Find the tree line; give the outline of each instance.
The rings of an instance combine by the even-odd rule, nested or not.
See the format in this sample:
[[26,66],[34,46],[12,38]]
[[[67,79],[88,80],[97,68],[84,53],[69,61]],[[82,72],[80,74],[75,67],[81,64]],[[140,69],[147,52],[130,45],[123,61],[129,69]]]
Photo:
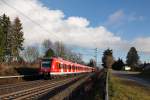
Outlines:
[[36,62],[38,58],[47,57],[47,58],[54,57],[60,57],[66,60],[73,61],[71,62],[76,62],[82,64],[84,64],[84,62],[83,62],[81,54],[78,54],[74,52],[72,52],[72,50],[67,47],[64,43],[59,41],[53,42],[49,39],[45,39],[42,43],[41,46],[43,47],[40,47],[41,51],[41,55],[39,49],[37,46],[27,46],[23,52],[23,56],[25,60],[31,63],[35,62],[35,60]]
[[113,51],[110,49],[105,50],[103,53],[102,62],[104,64],[102,64],[104,68],[111,68],[117,70],[123,70],[124,67],[127,66],[131,67],[131,70],[136,70],[140,68],[139,65],[140,65],[139,61],[140,62],[139,56],[137,51],[135,47],[131,47],[127,54],[126,58],[126,62],[125,64],[121,58],[117,58],[119,59],[117,60],[116,61],[113,55]]
[[23,35],[22,26],[20,19],[17,17],[12,21],[11,22],[9,16],[6,15],[6,14],[4,14],[0,16],[0,62],[10,62],[15,60],[19,60],[20,56],[19,55],[20,51],[23,50],[23,45],[24,39]]
[[[39,50],[38,46],[31,46],[23,47],[24,39],[23,34],[24,36],[21,20],[17,16],[12,22],[10,19],[6,14],[4,14],[0,16],[0,63],[5,62],[9,62],[18,61],[22,60],[26,62],[32,63],[36,61],[37,61],[37,59],[44,57],[53,57],[53,56],[57,57],[61,57],[61,58],[82,64],[85,64],[82,59],[82,58],[81,54],[78,54],[74,52],[70,49],[62,42],[61,41],[51,42],[51,40],[47,39],[42,42],[42,52],[40,51],[41,47]],[[115,60],[113,56],[113,51],[110,49],[105,50],[103,53],[102,61],[104,68],[109,68],[111,67],[115,69],[119,70],[123,68],[123,66],[127,65],[131,67],[133,71],[138,65],[139,61],[139,57],[135,47],[131,47],[127,55],[127,57],[126,64],[124,64],[123,60],[119,58],[118,60]],[[96,64],[95,60],[91,59],[87,65],[91,66],[95,66]],[[22,52],[22,55],[20,55],[20,52]]]
[[[4,14],[0,16],[0,63],[4,63],[2,62],[8,63],[16,61],[22,61],[32,63],[36,62],[39,59],[43,57],[50,57],[54,56],[56,57],[60,57],[64,59],[73,61],[74,62],[80,63],[84,63],[82,59],[82,58],[81,54],[78,54],[73,52],[67,47],[66,46],[63,42],[57,41],[53,43],[51,40],[47,39],[43,41],[41,49],[40,44],[37,46],[33,45],[31,46],[23,47],[24,40],[25,40],[23,36],[24,35],[23,31],[23,27],[20,19],[19,18],[19,17],[14,18],[14,19],[15,20],[11,21],[10,17],[5,14]],[[41,51],[42,49],[42,53]]]

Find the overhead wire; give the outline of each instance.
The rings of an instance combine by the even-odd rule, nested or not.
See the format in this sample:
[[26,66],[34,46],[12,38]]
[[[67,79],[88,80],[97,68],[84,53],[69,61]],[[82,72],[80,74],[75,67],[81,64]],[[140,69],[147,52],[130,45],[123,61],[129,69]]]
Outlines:
[[[59,37],[53,33],[50,33],[49,30],[48,30],[40,24],[33,20],[21,11],[16,8],[8,3],[4,0],[1,0],[3,4],[4,4],[13,9],[20,14],[26,18],[33,23],[39,27],[44,31],[48,33],[53,34],[54,37],[61,41],[60,37]],[[83,49],[85,48],[77,47],[81,49],[79,50],[85,51],[93,51],[96,49],[87,49],[86,47],[86,50]],[[85,54],[81,53],[81,54],[86,55],[95,55],[93,54]],[[96,46],[95,42],[94,45]],[[97,51],[99,51],[98,49]]]
[[50,31],[46,29],[41,25],[33,20],[21,11],[16,8],[8,3],[4,0],[1,0],[3,3],[4,4],[13,9],[17,12],[24,16],[26,18],[39,27],[43,30],[48,33],[53,34],[53,36],[59,40],[60,40],[60,38],[54,34],[49,32]]

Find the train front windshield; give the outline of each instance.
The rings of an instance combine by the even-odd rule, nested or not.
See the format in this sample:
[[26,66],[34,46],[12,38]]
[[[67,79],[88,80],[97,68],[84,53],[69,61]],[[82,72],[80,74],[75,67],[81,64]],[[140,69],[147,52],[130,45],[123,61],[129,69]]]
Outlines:
[[49,68],[50,68],[52,63],[52,59],[42,59],[42,67]]

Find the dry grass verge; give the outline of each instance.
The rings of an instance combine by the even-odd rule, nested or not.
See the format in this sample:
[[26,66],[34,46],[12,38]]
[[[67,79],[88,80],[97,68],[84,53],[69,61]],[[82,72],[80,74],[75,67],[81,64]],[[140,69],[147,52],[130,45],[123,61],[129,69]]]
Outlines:
[[[29,64],[23,64],[25,65],[19,64],[10,64],[12,65],[4,64],[0,64],[0,76],[8,76],[23,75],[34,75],[38,74],[38,72],[39,64],[31,64],[33,65]],[[31,79],[27,78],[18,78],[20,79],[16,78],[10,78],[8,79],[0,79],[0,85],[5,84],[10,84],[24,81],[28,81],[33,79],[34,81],[34,78]]]
[[126,80],[123,79],[116,76],[114,76],[112,75],[109,80],[109,92],[110,100],[150,100],[150,89],[140,85],[132,81]]

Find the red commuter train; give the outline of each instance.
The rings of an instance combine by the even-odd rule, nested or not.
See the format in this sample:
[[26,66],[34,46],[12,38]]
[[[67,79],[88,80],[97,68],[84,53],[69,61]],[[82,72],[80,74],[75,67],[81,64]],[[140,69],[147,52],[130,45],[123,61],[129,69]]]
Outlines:
[[79,64],[64,60],[62,58],[58,58],[52,57],[54,58],[43,58],[41,61],[40,66],[40,70],[39,70],[41,75],[52,76],[65,75],[76,74],[85,73],[94,72],[95,70],[95,68]]

